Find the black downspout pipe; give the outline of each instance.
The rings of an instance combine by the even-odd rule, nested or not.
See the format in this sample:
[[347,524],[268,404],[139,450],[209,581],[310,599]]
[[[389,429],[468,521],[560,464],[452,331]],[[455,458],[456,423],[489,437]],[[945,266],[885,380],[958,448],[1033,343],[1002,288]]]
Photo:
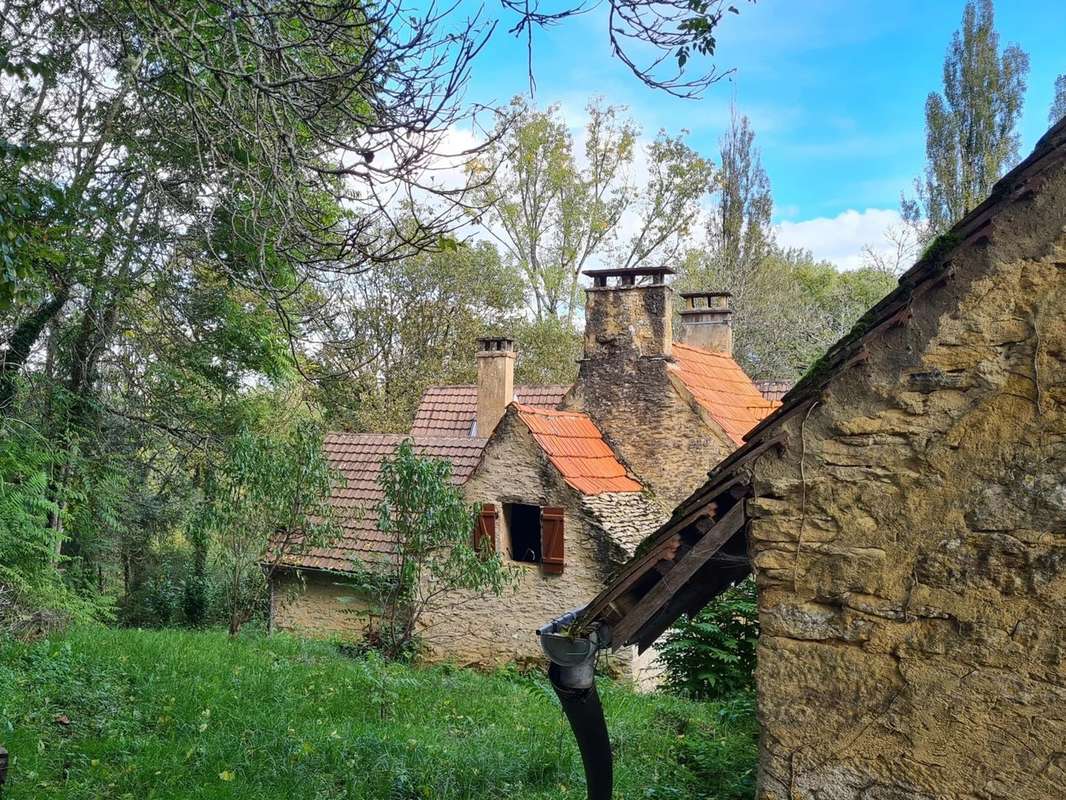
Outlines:
[[570,637],[565,631],[574,621],[577,611],[568,613],[537,630],[543,648],[550,660],[548,677],[558,697],[576,740],[581,754],[585,774],[588,800],[611,800],[613,791],[613,758],[607,727],[595,681],[595,662],[599,650],[609,646],[609,632],[605,626],[600,626],[587,637]]

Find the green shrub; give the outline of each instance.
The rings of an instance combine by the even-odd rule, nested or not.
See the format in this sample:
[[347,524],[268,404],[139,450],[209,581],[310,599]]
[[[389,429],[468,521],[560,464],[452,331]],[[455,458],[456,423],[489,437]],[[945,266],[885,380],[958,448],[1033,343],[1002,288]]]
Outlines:
[[754,581],[750,578],[728,590],[693,617],[681,619],[666,635],[660,651],[660,658],[666,670],[666,687],[671,691],[695,699],[719,699],[753,691],[756,659],[756,644],[759,632]]

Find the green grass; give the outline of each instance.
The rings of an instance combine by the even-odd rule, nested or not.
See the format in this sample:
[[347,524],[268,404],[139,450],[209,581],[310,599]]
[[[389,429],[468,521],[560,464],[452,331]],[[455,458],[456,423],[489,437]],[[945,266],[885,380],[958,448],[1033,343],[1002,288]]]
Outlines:
[[[0,740],[13,758],[4,800],[204,798],[274,799],[355,798],[370,800],[584,798],[581,762],[553,693],[541,679],[505,673],[490,675],[446,667],[419,669],[341,655],[334,646],[281,636],[250,636],[231,641],[223,633],[83,628],[33,644],[0,643]],[[604,680],[600,683],[616,756],[616,798],[751,798],[756,749],[754,716],[747,698],[725,704],[695,703],[665,696],[640,696]]]

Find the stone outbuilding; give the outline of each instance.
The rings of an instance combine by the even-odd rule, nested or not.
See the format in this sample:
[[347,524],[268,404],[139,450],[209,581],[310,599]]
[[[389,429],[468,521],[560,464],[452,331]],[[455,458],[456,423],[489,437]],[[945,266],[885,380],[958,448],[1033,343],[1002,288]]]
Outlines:
[[762,728],[758,796],[764,800],[1046,800],[1066,797],[1066,120],[1047,133],[1030,156],[997,184],[989,198],[939,239],[899,282],[784,398],[782,407],[747,434],[745,445],[728,456],[589,606],[578,625],[611,624],[617,643],[647,647],[682,613],[694,611],[753,570],[759,593],[758,714]]
[[[454,480],[480,509],[477,536],[520,572],[517,590],[502,597],[461,597],[426,613],[424,634],[437,657],[480,666],[540,657],[534,629],[567,607],[576,607],[599,591],[645,536],[667,518],[670,507],[705,480],[708,470],[741,443],[743,434],[775,409],[732,358],[728,296],[707,293],[683,294],[683,329],[676,343],[672,331],[673,292],[667,283],[668,269],[592,270],[586,310],[585,347],[577,381],[571,386],[514,386],[516,352],[509,338],[481,339],[476,386],[433,386],[425,392],[409,436],[420,454],[451,460]],[[391,557],[392,547],[376,526],[380,467],[407,436],[335,433],[325,439],[326,456],[348,481],[331,499],[343,518],[343,536],[330,546],[290,556],[271,583],[271,627],[325,635],[358,636],[366,627],[369,604],[345,579],[355,570]]]

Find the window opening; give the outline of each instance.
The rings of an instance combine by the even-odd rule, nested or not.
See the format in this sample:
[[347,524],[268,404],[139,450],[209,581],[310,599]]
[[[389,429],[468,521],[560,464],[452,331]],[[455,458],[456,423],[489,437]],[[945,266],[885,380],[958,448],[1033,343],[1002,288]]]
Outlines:
[[511,547],[511,556],[513,560],[530,563],[540,563],[542,560],[540,506],[521,504],[509,504],[505,509]]

